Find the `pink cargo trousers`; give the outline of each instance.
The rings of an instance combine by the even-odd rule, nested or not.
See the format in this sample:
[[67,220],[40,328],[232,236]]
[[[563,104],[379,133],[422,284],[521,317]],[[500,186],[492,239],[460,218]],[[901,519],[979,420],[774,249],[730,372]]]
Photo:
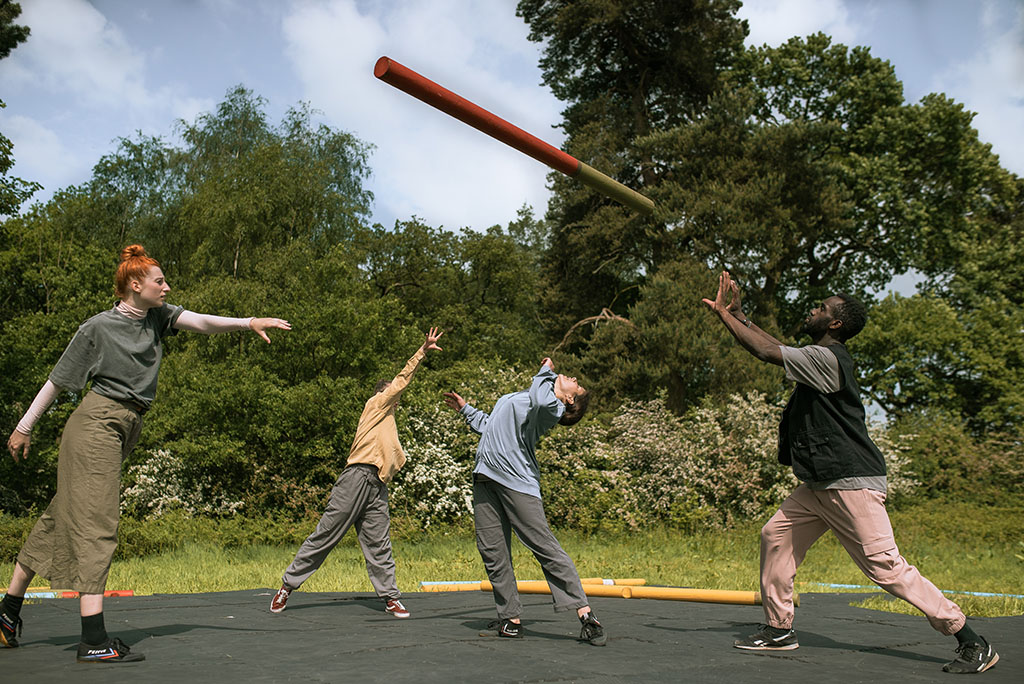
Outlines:
[[912,604],[924,613],[933,628],[945,635],[952,635],[962,628],[966,619],[962,610],[900,555],[885,506],[885,493],[868,489],[846,490],[813,490],[801,483],[783,503],[761,530],[761,595],[767,623],[773,627],[791,629],[794,617],[793,592],[796,571],[812,544],[828,530],[832,531],[853,560],[867,577],[887,592]]

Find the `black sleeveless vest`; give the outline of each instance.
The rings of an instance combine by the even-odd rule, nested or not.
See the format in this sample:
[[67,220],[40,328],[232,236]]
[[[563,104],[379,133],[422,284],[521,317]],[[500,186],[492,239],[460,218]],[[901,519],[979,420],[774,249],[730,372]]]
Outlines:
[[882,454],[870,439],[865,422],[865,413],[851,356],[843,344],[836,343],[827,347],[838,359],[840,371],[840,389],[832,393],[823,393],[809,386],[798,383],[784,410],[779,429],[779,462],[793,467],[794,473],[799,480],[817,482],[849,477],[886,476],[886,466]]

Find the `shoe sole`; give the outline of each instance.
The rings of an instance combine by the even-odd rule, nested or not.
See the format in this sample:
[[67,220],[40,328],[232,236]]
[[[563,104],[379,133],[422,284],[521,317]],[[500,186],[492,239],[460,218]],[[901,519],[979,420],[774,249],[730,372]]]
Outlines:
[[391,612],[386,611],[388,614],[398,619],[406,619],[411,617],[411,613],[402,614],[398,614]]
[[781,646],[753,646],[734,644],[734,648],[753,651],[784,651],[795,650],[799,648],[799,644],[793,644]]
[[114,664],[140,662],[145,660],[145,654],[129,654],[126,658],[118,659],[119,658],[107,659],[77,659],[77,662],[83,664]]
[[977,671],[978,673],[985,672],[996,664],[999,660],[998,654],[994,654],[993,658],[986,666],[981,669]]
[[287,606],[283,606],[280,608],[276,609],[272,607],[270,608],[270,612],[275,613],[273,614],[278,614],[284,611],[286,607]]

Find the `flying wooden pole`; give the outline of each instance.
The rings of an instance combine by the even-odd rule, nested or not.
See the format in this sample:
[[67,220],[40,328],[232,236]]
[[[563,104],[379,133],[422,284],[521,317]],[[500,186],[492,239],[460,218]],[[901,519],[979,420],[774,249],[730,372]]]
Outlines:
[[550,167],[580,181],[595,190],[643,214],[650,214],[655,206],[653,201],[571,156],[395,61],[383,55],[375,64],[374,75],[379,79],[545,164]]

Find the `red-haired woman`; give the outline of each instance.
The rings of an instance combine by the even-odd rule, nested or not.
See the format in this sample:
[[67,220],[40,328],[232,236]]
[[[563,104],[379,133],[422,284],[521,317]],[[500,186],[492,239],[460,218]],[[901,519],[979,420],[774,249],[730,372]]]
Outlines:
[[228,318],[194,313],[164,302],[170,288],[158,263],[139,244],[124,248],[115,278],[116,305],[82,324],[8,441],[8,449],[15,460],[28,457],[33,425],[61,390],[78,391],[91,381],[91,387],[67,422],[60,443],[56,494],[35,526],[19,554],[8,590],[0,606],[0,647],[16,647],[21,628],[20,608],[31,579],[37,574],[50,579],[51,585],[80,592],[82,636],[77,655],[78,661],[114,663],[144,660],[143,654],[134,653],[119,639],[107,636],[102,611],[105,584],[118,537],[120,466],[139,438],[143,416],[155,398],[163,338],[183,329],[209,334],[251,329],[269,344],[268,329],[290,330],[289,322],[274,318]]

